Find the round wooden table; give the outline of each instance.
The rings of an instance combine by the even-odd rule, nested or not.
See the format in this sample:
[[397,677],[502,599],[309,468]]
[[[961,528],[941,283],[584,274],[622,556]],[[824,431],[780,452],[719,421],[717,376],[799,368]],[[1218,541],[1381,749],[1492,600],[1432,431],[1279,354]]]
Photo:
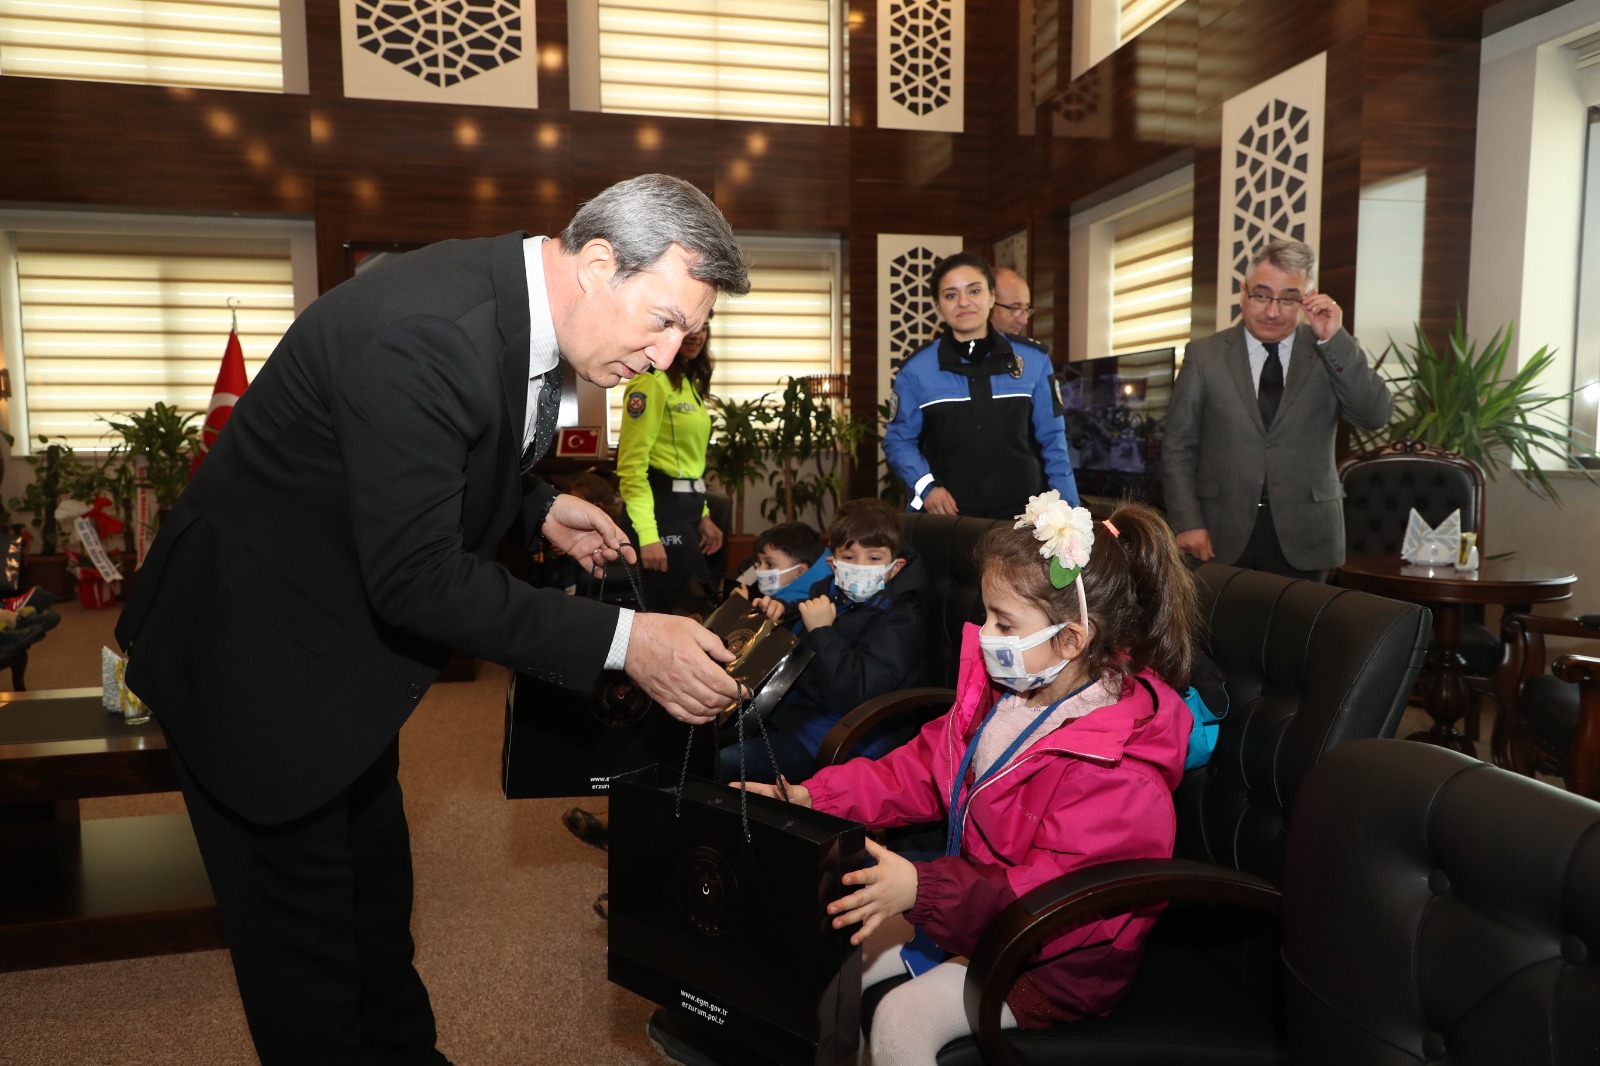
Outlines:
[[1458,571],[1454,567],[1408,564],[1397,556],[1355,556],[1336,571],[1336,580],[1346,587],[1416,603],[1431,608],[1435,625],[1433,643],[1426,662],[1431,675],[1423,694],[1424,708],[1435,722],[1430,730],[1406,738],[1435,743],[1476,757],[1474,744],[1455,727],[1465,713],[1472,694],[1464,676],[1464,661],[1460,653],[1464,605],[1529,605],[1571,598],[1575,575],[1558,567],[1507,560],[1484,560],[1477,571]]

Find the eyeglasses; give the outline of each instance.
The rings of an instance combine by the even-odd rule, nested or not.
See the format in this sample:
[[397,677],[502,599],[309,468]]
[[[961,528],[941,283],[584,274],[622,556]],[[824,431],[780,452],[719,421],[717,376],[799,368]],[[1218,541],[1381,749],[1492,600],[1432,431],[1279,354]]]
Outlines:
[[1244,298],[1259,308],[1265,309],[1271,304],[1276,303],[1282,312],[1288,313],[1301,306],[1303,301],[1300,296],[1274,297],[1268,294],[1248,293]]
[[1019,313],[1031,316],[1034,310],[1033,305],[1022,303],[1010,304],[997,302],[995,306],[1014,313]]

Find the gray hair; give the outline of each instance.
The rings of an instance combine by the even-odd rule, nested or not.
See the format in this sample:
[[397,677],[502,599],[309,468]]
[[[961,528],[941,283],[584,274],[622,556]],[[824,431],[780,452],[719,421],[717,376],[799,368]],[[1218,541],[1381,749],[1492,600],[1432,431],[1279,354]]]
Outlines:
[[693,185],[671,175],[645,174],[613,185],[580,207],[560,237],[564,253],[573,256],[591,240],[604,239],[612,246],[616,262],[615,284],[653,267],[674,243],[691,253],[688,275],[730,295],[741,296],[750,290],[747,263],[727,221],[715,204]]
[[1286,273],[1304,275],[1309,282],[1315,279],[1316,253],[1310,246],[1302,242],[1283,238],[1275,238],[1259,248],[1251,257],[1246,274],[1246,279],[1261,263],[1266,262]]

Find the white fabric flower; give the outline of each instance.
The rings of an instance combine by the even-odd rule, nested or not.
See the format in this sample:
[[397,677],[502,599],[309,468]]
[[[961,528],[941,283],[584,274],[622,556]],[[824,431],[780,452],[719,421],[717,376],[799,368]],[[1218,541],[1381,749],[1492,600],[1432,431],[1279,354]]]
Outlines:
[[1081,568],[1089,562],[1093,539],[1093,519],[1085,507],[1072,507],[1062,500],[1057,489],[1030,498],[1025,513],[1017,517],[1014,528],[1032,527],[1034,537],[1041,541],[1040,554],[1047,559],[1055,558],[1067,569]]

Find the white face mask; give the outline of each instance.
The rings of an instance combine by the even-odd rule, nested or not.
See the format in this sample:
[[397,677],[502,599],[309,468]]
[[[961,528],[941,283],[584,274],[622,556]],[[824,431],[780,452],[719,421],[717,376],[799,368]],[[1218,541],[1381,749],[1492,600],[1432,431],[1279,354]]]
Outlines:
[[835,559],[835,583],[844,594],[854,602],[863,602],[884,589],[890,570],[894,567],[894,562],[878,565],[867,565],[846,563]]
[[803,563],[780,569],[757,569],[755,573],[758,590],[765,594],[770,595],[782,588],[782,575],[794,570],[804,569]]
[[1065,627],[1065,622],[1041,630],[1027,637],[1007,636],[980,636],[979,641],[988,674],[995,683],[1019,692],[1025,692],[1050,684],[1069,663],[1070,659],[1065,659],[1041,671],[1030,673],[1024,665],[1025,652],[1049,640]]

